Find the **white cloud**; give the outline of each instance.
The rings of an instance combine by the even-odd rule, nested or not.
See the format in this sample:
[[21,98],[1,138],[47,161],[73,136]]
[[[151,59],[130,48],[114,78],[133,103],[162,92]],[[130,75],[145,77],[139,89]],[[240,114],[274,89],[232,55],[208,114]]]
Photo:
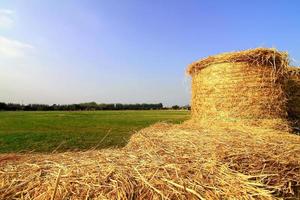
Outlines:
[[0,29],[9,29],[13,26],[14,22],[14,11],[7,9],[0,9]]
[[15,40],[10,39],[2,36],[0,36],[0,56],[11,58],[22,57],[26,55],[28,53],[34,48],[32,45],[28,44]]

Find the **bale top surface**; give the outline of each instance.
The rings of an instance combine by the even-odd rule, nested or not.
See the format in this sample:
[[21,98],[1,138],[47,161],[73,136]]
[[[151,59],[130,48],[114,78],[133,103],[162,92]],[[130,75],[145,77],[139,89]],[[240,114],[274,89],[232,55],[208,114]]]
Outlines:
[[192,75],[202,69],[212,64],[223,63],[227,63],[244,62],[260,66],[269,66],[274,68],[278,70],[283,69],[285,69],[288,65],[289,64],[288,53],[279,51],[274,48],[256,48],[254,49],[225,53],[207,57],[194,62],[188,66],[187,71],[188,75]]

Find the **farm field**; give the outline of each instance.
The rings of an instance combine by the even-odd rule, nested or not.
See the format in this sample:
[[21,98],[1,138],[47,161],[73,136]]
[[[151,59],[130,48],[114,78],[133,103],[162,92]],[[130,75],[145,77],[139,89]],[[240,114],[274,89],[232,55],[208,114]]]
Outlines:
[[94,148],[99,149],[105,148],[122,147],[127,143],[133,133],[138,130],[160,121],[175,123],[179,123],[189,118],[189,111],[158,111],[88,111],[68,112],[64,111],[36,112],[0,112],[0,153],[13,152],[39,152],[68,151],[85,150]]

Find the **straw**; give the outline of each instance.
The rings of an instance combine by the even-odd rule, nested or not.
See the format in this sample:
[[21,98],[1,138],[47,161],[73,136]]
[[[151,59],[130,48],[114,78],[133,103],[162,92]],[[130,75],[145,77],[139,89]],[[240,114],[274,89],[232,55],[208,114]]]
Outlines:
[[249,50],[231,53],[227,53],[209,57],[193,63],[189,66],[188,71],[192,77],[192,118],[199,123],[216,122],[221,121],[247,123],[245,124],[264,126],[271,128],[283,130],[289,130],[289,126],[287,108],[287,97],[285,89],[285,80],[288,61],[287,53],[277,51],[274,49],[258,48]]

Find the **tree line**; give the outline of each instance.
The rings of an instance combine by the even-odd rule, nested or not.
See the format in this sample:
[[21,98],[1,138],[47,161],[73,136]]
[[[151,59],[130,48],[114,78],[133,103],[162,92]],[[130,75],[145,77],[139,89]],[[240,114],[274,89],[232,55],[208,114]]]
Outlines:
[[76,111],[87,110],[85,111],[94,110],[153,110],[164,109],[164,108],[162,103],[152,104],[143,103],[141,104],[123,104],[119,103],[115,104],[105,104],[103,103],[99,104],[95,102],[82,103],[76,104],[69,104],[63,105],[55,104],[51,105],[43,104],[27,104],[27,105],[12,103],[8,103],[0,102],[0,111]]

